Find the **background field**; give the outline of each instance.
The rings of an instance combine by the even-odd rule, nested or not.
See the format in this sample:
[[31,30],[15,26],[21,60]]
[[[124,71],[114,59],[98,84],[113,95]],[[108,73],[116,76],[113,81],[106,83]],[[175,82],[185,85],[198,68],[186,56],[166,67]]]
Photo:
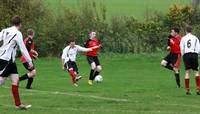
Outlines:
[[[144,19],[144,16],[149,15],[154,12],[159,12],[163,13],[167,12],[171,5],[172,6],[174,4],[180,4],[182,5],[187,4],[191,4],[191,0],[93,0],[96,1],[98,4],[102,3],[106,6],[107,10],[107,14],[109,18],[113,16],[133,16],[139,19]],[[61,11],[60,7],[61,3],[64,7],[68,7],[73,9],[77,9],[78,7],[78,3],[80,3],[80,1],[78,0],[44,0],[45,4],[50,8],[54,10],[56,14]]]
[[[33,90],[24,90],[24,82],[20,83],[20,88],[21,98],[24,103],[29,103],[33,105],[31,109],[26,111],[19,111],[14,108],[12,98],[10,95],[10,81],[7,81],[5,85],[0,88],[0,97],[1,101],[0,108],[0,114],[79,114],[149,114],[199,114],[200,107],[199,96],[195,95],[194,79],[192,76],[191,85],[193,95],[189,96],[186,96],[183,88],[179,89],[175,87],[175,81],[172,73],[160,67],[160,61],[164,55],[113,55],[112,57],[108,55],[102,55],[100,59],[103,66],[103,70],[102,74],[104,78],[103,83],[96,83],[92,86],[87,85],[87,79],[89,71],[89,67],[84,57],[78,58],[79,69],[84,78],[80,82],[78,87],[74,87],[71,85],[70,76],[61,70],[60,61],[58,58],[41,58],[36,63],[38,73],[33,86]],[[20,74],[26,73],[20,62],[18,61]],[[183,67],[181,66],[182,86],[183,84]]]

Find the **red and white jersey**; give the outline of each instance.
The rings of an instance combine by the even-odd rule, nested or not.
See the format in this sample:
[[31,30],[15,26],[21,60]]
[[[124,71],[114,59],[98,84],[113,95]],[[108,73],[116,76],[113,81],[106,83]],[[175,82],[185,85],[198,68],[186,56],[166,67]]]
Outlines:
[[[34,42],[33,42],[32,38],[28,37],[24,39],[24,43],[26,47],[26,49],[27,49],[29,54],[32,59],[33,57],[33,52],[32,54],[31,49],[35,50]],[[22,55],[21,58],[21,62],[23,63],[27,62],[25,57]]]
[[170,52],[171,53],[178,54],[182,53],[180,51],[180,42],[182,38],[183,37],[179,35],[175,37],[171,37],[169,40]]
[[[93,39],[89,39],[86,43],[86,46],[84,47],[89,48],[96,46],[98,46],[102,43],[96,38],[91,38]],[[97,56],[99,49],[97,48],[98,49],[94,49],[91,51],[86,53],[87,56]]]

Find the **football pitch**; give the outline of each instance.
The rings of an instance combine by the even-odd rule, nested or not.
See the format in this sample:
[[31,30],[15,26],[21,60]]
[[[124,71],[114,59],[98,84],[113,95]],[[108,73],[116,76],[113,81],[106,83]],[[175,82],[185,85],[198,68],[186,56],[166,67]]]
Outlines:
[[[90,68],[84,56],[78,58],[77,63],[78,63],[80,74],[84,77],[79,83],[79,87],[75,87],[71,85],[71,79],[68,73],[61,70],[61,62],[59,58],[41,58],[35,62],[37,69],[37,76],[34,81],[32,90],[24,90],[25,82],[20,83],[20,89],[21,99],[24,104],[33,104],[30,109],[23,111],[16,110],[14,106],[10,88],[10,82],[8,79],[5,85],[0,87],[0,114],[199,114],[200,108],[199,96],[196,95],[195,90],[194,77],[191,78],[191,85],[192,95],[186,97],[183,86],[183,65],[181,65],[181,82],[182,88],[176,88],[175,81],[173,74],[167,70],[163,69],[160,65],[160,62],[164,55],[157,54],[151,55],[146,54],[136,55],[114,55],[110,56],[105,54],[100,57],[100,60],[103,67],[102,75],[104,79],[102,83],[96,83],[92,86],[87,85],[87,80]],[[18,59],[17,63],[20,74],[27,73]]]

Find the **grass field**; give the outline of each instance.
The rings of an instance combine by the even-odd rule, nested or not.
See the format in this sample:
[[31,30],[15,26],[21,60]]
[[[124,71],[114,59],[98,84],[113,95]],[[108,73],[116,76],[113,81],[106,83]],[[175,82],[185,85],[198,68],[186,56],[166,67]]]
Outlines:
[[[102,55],[100,59],[103,66],[103,70],[102,75],[104,79],[103,83],[96,83],[92,86],[87,85],[87,79],[89,72],[89,66],[83,57],[79,57],[78,60],[79,69],[84,78],[79,83],[79,87],[73,87],[71,84],[70,76],[61,70],[60,61],[58,58],[40,58],[36,63],[38,73],[33,86],[33,90],[24,90],[24,82],[20,83],[20,88],[21,98],[24,103],[29,103],[33,105],[32,108],[26,111],[20,111],[15,109],[10,92],[10,81],[7,81],[5,85],[0,87],[0,114],[199,114],[200,108],[199,96],[195,95],[194,77],[192,77],[191,86],[193,94],[190,96],[186,96],[184,92],[184,88],[180,89],[176,88],[173,73],[161,68],[159,63],[163,56],[164,55],[122,55],[108,56]],[[18,61],[18,63],[20,74],[26,73],[20,62]],[[183,67],[181,67],[182,86],[183,84]]]
[[[100,3],[102,3],[106,5],[108,18],[112,17],[113,16],[133,16],[139,19],[143,19],[147,14],[150,14],[154,12],[155,11],[164,13],[168,11],[169,7],[170,7],[174,4],[182,4],[180,5],[186,4],[190,4],[191,2],[191,0],[92,0],[95,1],[99,4]],[[79,0],[44,0],[46,5],[52,9],[56,12],[56,14],[61,10],[60,7],[61,3],[64,6],[69,7],[76,10],[77,8],[77,4]]]

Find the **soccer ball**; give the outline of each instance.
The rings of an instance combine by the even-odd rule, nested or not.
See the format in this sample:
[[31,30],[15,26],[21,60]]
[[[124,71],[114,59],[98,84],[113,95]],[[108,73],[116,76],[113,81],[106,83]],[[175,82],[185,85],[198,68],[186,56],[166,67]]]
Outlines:
[[101,75],[97,75],[94,80],[97,82],[102,82],[103,81],[103,77]]

